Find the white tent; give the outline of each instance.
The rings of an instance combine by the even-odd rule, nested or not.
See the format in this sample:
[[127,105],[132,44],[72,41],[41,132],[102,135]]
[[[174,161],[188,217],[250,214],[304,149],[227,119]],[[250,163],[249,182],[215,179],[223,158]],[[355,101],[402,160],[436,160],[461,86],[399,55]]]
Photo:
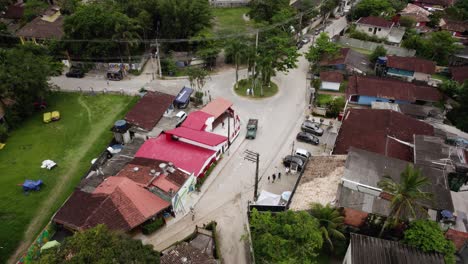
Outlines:
[[279,205],[281,199],[281,195],[279,195],[262,190],[260,195],[256,203],[258,205],[270,205],[274,206]]

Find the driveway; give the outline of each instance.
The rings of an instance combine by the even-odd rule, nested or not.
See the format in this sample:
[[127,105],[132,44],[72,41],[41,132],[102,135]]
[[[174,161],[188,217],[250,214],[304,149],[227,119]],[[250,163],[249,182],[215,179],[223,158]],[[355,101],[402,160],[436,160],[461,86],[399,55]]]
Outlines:
[[[154,234],[147,236],[139,234],[134,237],[141,239],[146,244],[152,244],[156,250],[162,250],[192,233],[196,225],[200,226],[212,220],[218,221],[218,233],[220,237],[221,251],[224,263],[229,264],[249,263],[247,242],[241,239],[246,232],[248,200],[252,200],[254,185],[255,165],[243,159],[243,153],[246,149],[260,153],[260,173],[261,178],[259,191],[265,189],[280,193],[285,190],[291,190],[297,175],[284,175],[279,183],[268,183],[267,176],[282,170],[281,158],[291,152],[293,142],[306,112],[306,74],[308,70],[308,63],[302,55],[298,63],[298,67],[285,74],[279,73],[273,80],[280,88],[278,93],[273,97],[261,100],[252,100],[237,96],[232,89],[235,82],[235,71],[230,69],[211,77],[203,90],[209,90],[213,98],[222,97],[231,100],[244,125],[249,118],[256,118],[260,121],[256,140],[245,140],[245,125],[237,139],[211,174],[203,186],[200,195],[194,198],[199,200],[195,207],[195,218],[193,222],[190,215],[175,220]],[[64,77],[53,77],[51,81],[66,90],[75,90],[79,87],[86,88],[92,87],[95,91],[104,89],[129,93],[135,93],[144,86],[152,90],[171,91],[179,91],[182,86],[189,84],[187,79],[151,81],[151,75],[142,74],[134,79],[111,83],[107,87],[107,81],[100,77],[71,80]],[[323,153],[321,147],[304,146],[311,150],[314,154]],[[240,73],[240,78],[246,78],[246,70]],[[306,52],[310,44],[302,47],[301,52]]]

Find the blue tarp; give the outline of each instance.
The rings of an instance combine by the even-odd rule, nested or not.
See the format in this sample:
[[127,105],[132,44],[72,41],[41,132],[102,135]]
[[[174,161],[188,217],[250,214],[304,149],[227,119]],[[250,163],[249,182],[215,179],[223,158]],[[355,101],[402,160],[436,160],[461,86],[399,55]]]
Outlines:
[[43,182],[42,180],[33,181],[35,180],[25,180],[25,181],[22,186],[24,191],[32,191],[30,190],[38,191],[40,190],[40,186],[44,183]]
[[175,100],[175,103],[180,104],[184,104],[188,102],[191,94],[193,93],[193,89],[188,87],[183,87],[182,89],[177,96]]

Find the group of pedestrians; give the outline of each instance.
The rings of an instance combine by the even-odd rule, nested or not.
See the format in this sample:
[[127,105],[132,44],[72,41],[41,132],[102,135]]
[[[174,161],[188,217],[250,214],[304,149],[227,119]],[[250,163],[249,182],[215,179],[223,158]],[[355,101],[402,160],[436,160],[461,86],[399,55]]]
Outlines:
[[271,177],[269,175],[268,177],[268,181],[269,183],[271,179],[272,181],[270,182],[274,183],[276,179],[277,180],[280,181],[281,179],[281,172],[279,172],[276,176],[275,172]]

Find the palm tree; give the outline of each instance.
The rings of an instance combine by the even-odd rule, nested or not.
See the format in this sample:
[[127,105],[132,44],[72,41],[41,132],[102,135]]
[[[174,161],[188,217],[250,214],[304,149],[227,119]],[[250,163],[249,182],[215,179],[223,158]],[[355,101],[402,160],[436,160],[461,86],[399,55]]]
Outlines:
[[239,39],[233,39],[227,43],[226,49],[226,53],[232,57],[235,64],[236,70],[236,87],[237,89],[238,81],[238,75],[240,65],[242,61],[247,55],[248,49],[248,45],[245,40]]
[[426,212],[420,201],[423,200],[429,200],[432,194],[427,192],[422,191],[422,188],[429,183],[428,179],[422,175],[420,169],[416,169],[410,164],[408,164],[404,171],[400,175],[400,183],[396,183],[390,176],[386,176],[377,184],[383,191],[392,195],[389,215],[382,228],[380,234],[382,236],[384,229],[391,224],[394,226],[403,218],[405,214],[410,213],[413,218],[417,218],[416,211],[418,210],[422,212]]
[[321,232],[324,240],[329,244],[331,250],[333,250],[333,244],[332,239],[345,239],[345,235],[341,232],[343,224],[344,217],[340,215],[337,209],[328,204],[324,206],[318,203],[313,203],[315,204],[311,204],[311,212],[310,210],[311,215],[318,219],[320,227]]

